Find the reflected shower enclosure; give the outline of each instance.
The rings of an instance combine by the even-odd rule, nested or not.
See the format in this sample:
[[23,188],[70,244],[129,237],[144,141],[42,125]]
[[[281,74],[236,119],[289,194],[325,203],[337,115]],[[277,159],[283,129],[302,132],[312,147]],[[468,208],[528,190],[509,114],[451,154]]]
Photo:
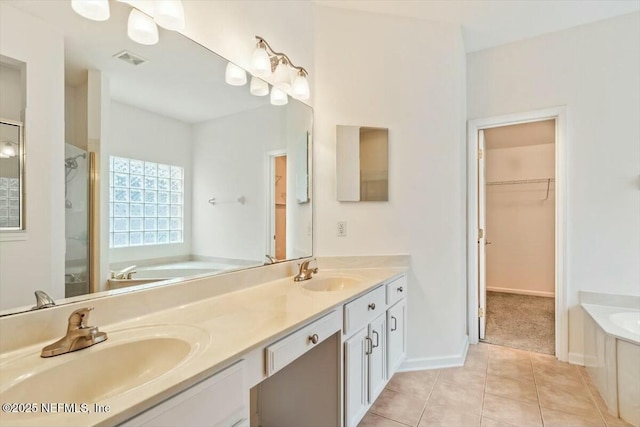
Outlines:
[[90,289],[89,284],[89,264],[90,260],[89,229],[89,156],[87,152],[73,145],[66,143],[65,148],[65,236],[66,244],[65,267],[65,297],[71,297],[88,293]]

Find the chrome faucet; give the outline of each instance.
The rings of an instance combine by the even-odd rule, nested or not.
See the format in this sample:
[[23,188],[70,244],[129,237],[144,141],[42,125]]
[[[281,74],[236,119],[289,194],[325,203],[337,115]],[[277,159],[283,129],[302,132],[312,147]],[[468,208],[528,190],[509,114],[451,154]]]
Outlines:
[[308,280],[312,278],[312,274],[318,274],[318,267],[310,269],[309,266],[310,262],[316,260],[306,260],[300,264],[300,269],[298,274],[294,277],[294,281],[298,282]]
[[87,326],[88,317],[93,307],[86,307],[74,311],[69,318],[67,332],[65,336],[59,340],[42,348],[41,357],[45,358],[59,355],[82,349],[97,344],[106,340],[108,335],[104,332],[99,332],[98,327],[92,326]]
[[125,268],[117,272],[113,271],[111,271],[111,279],[132,279],[132,275],[137,272],[135,271],[136,265],[132,265]]
[[36,290],[34,294],[36,298],[36,306],[32,307],[32,310],[47,308],[52,307],[56,305],[53,299],[45,292],[40,290]]

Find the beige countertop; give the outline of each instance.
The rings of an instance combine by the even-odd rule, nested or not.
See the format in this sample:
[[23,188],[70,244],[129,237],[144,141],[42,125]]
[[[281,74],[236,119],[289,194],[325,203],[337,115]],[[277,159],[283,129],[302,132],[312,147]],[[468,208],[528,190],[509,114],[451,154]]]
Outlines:
[[[323,270],[314,277],[328,277],[342,275],[357,278],[359,283],[344,291],[324,292],[308,291],[290,277],[261,284],[241,290],[143,315],[123,322],[99,325],[100,330],[111,334],[106,343],[117,346],[118,338],[133,330],[141,338],[147,329],[155,326],[154,330],[179,330],[182,326],[198,337],[199,344],[188,359],[175,368],[151,381],[120,394],[102,399],[97,403],[110,406],[109,413],[95,413],[91,402],[88,411],[75,413],[64,412],[44,414],[40,413],[30,414],[0,413],[0,425],[15,426],[27,425],[58,426],[104,426],[118,424],[170,397],[233,363],[254,350],[273,342],[337,307],[365,293],[380,283],[407,271],[404,267],[387,268],[356,268],[341,270]],[[3,392],[26,376],[46,369],[55,364],[69,363],[92,352],[99,352],[101,344],[79,351],[47,359],[40,358],[40,349],[51,341],[46,341],[8,352],[0,355],[0,369],[3,373],[0,386],[0,401],[4,404]],[[111,374],[98,366],[89,375],[95,375],[96,382]],[[11,403],[50,403],[37,401]],[[48,384],[54,389],[56,384]]]

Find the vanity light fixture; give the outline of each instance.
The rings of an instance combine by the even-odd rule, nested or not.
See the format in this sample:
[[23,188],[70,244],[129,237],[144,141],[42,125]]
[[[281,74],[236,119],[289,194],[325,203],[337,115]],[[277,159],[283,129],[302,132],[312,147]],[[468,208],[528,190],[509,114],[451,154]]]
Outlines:
[[16,156],[17,154],[12,142],[10,141],[4,141],[0,149],[0,158],[11,158]]
[[183,30],[185,26],[184,8],[181,0],[155,0],[154,5],[154,18],[157,24],[162,27],[169,30],[178,31]]
[[246,84],[247,80],[246,71],[238,66],[230,62],[229,61],[226,67],[225,78],[226,83],[233,86],[242,86]]
[[250,86],[250,93],[255,96],[266,96],[269,92],[269,86],[267,82],[255,76],[252,76]]
[[[129,37],[135,42],[145,45],[155,45],[158,41],[158,25],[168,30],[179,31],[185,29],[185,17],[183,0],[115,0],[121,3],[127,4],[133,7],[129,16],[127,32]],[[72,9],[77,13],[86,18],[98,21],[103,21],[109,19],[110,13],[108,0],[71,0]]]
[[310,90],[308,82],[305,75],[300,71],[299,71],[294,80],[292,86],[292,93],[296,98],[304,100],[309,99],[310,95]]
[[151,17],[135,8],[131,10],[128,20],[128,24],[127,33],[130,39],[138,43],[145,45],[153,45],[158,43],[159,38],[157,25]]
[[[256,48],[253,54],[251,64],[251,70],[254,75],[267,78],[283,93],[291,90],[292,95],[300,99],[308,99],[310,95],[309,85],[307,79],[308,73],[305,68],[294,65],[288,56],[281,52],[275,52],[263,37],[255,36],[257,41]],[[273,105],[275,99],[282,99],[281,93],[277,92],[274,97],[274,89],[272,89],[271,97]],[[291,78],[291,74],[295,71],[295,78],[292,85]],[[285,105],[283,104],[274,104],[275,105]]]
[[98,21],[104,21],[110,18],[110,10],[108,0],[71,0],[71,6],[74,11],[80,15],[88,19]]
[[275,106],[279,106],[286,105],[288,102],[288,95],[282,90],[275,86],[273,86],[271,90],[270,100],[271,104]]

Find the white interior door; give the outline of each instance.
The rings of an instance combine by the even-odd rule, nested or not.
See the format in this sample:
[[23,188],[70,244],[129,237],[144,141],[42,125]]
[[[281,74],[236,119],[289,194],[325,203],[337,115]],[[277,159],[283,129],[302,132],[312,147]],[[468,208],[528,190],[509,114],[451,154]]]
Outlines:
[[483,130],[479,130],[478,141],[478,247],[478,282],[479,320],[479,338],[483,340],[485,336],[486,318],[486,260],[485,256],[486,234],[486,198],[485,175],[485,142]]

